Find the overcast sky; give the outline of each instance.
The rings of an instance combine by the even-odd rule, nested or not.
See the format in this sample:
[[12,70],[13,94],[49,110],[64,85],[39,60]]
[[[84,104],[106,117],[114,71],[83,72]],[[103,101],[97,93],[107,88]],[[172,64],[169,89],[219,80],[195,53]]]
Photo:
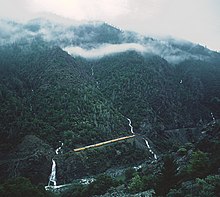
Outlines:
[[78,20],[99,20],[107,22],[123,29],[135,31],[145,35],[170,36],[187,40],[204,45],[214,50],[220,51],[220,0],[0,0],[0,17],[14,18],[20,20],[26,20],[34,17],[37,13],[48,12],[73,19]]

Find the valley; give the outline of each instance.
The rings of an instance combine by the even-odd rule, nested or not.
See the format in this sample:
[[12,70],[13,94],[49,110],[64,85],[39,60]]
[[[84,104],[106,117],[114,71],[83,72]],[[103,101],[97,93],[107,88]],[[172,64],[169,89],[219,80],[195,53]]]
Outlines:
[[176,40],[160,40],[138,34],[134,32],[124,31],[102,22],[89,22],[78,25],[64,25],[48,20],[38,18],[24,24],[5,20],[0,22],[3,26],[7,26],[5,36],[0,38],[0,196],[8,196],[7,192],[20,191],[29,189],[38,196],[71,196],[75,197],[104,196],[179,196],[202,196],[207,193],[214,197],[219,195],[220,129],[220,54],[205,47],[187,41],[183,42]]

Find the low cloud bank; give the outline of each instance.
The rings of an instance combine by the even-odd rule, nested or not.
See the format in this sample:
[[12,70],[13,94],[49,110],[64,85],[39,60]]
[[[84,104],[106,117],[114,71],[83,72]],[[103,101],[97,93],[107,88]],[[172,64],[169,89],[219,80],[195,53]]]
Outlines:
[[[104,56],[124,52],[130,50],[134,50],[143,53],[151,53],[159,56],[171,63],[176,64],[187,59],[199,59],[201,60],[209,58],[209,53],[204,53],[203,49],[198,49],[197,45],[190,43],[172,39],[164,40],[149,39],[133,32],[120,32],[117,36],[121,44],[112,44],[110,40],[107,39],[103,41],[106,44],[101,44],[100,42],[96,41],[100,34],[101,23],[89,23],[88,25],[74,26],[62,25],[41,19],[36,19],[24,24],[14,22],[5,20],[0,20],[0,46],[3,45],[21,41],[21,42],[26,41],[31,42],[34,38],[39,37],[46,41],[64,48],[70,55],[93,59],[101,58]],[[92,31],[88,33],[87,28],[88,28]],[[77,43],[78,46],[72,46]],[[85,33],[82,35],[81,31]]]
[[134,50],[140,52],[146,52],[146,48],[140,44],[134,43],[125,43],[123,44],[108,44],[102,45],[97,48],[95,48],[88,50],[84,49],[80,47],[74,46],[65,47],[64,50],[68,52],[70,55],[75,56],[80,56],[86,58],[101,58],[104,56],[116,53],[124,52],[130,50]]
[[176,64],[190,58],[197,59],[202,59],[206,58],[204,56],[194,55],[191,54],[183,51],[179,49],[173,47],[167,43],[163,42],[153,41],[143,45],[139,43],[135,43],[113,44],[108,44],[100,45],[99,47],[87,50],[78,46],[70,46],[66,47],[63,49],[71,55],[77,57],[75,56],[80,56],[89,59],[96,59],[101,58],[107,55],[116,54],[116,53],[125,52],[129,50],[134,50],[138,52],[145,53],[151,53],[159,56],[163,58],[169,62],[170,63]]

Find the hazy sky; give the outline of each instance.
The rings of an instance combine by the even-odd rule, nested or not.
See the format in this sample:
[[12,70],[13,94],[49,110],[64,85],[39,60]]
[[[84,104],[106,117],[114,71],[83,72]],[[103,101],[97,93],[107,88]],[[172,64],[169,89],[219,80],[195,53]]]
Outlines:
[[99,20],[107,22],[123,29],[135,31],[147,35],[171,36],[188,40],[205,45],[209,48],[220,51],[220,0],[0,0],[0,17],[15,18],[21,20],[25,20],[33,17],[40,12],[48,12],[77,20]]

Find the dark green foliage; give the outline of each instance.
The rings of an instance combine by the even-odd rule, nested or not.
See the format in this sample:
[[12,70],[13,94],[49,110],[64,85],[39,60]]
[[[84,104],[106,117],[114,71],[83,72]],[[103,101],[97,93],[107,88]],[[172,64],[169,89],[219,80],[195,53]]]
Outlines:
[[177,151],[180,156],[182,156],[186,155],[187,151],[187,149],[183,147],[182,147],[177,150],[179,151]]
[[208,154],[209,160],[210,173],[215,173],[217,172],[219,168],[220,158],[220,126],[219,122],[217,122],[213,125],[214,124],[210,124],[204,128],[203,129],[204,132],[206,132],[206,136],[198,143],[198,149]]
[[23,197],[27,196],[40,197],[47,197],[52,196],[52,195],[44,190],[44,188],[38,187],[34,185],[32,185],[30,181],[28,179],[21,177],[17,177],[19,178],[9,180],[4,183],[1,185],[0,186],[0,196],[3,197]]
[[[193,76],[194,79],[200,79],[200,82],[203,87],[203,97],[201,98],[204,103],[215,112],[218,113],[213,104],[215,104],[210,101],[215,98],[219,98],[220,94],[219,88],[220,80],[219,75],[220,77],[220,73],[219,62],[218,64],[214,63],[215,59],[213,59],[213,62],[205,61],[196,61],[190,60],[180,63],[177,69],[182,75],[183,73],[185,79],[189,78]],[[218,106],[219,108],[219,105],[215,105],[216,107]]]
[[143,187],[144,192],[146,190],[148,190],[154,188],[155,188],[157,180],[157,177],[156,176],[151,174],[152,175],[147,175],[146,177],[146,175],[142,177]]
[[209,171],[209,167],[210,167],[209,163],[209,159],[206,153],[205,153],[201,151],[197,151],[192,154],[192,157],[190,161],[189,160],[189,165],[187,167],[187,172],[191,175],[189,176],[196,177],[204,177]]
[[130,181],[133,177],[136,171],[135,172],[134,168],[128,168],[125,172],[125,180],[126,182]]
[[[134,168],[128,168],[125,172],[125,184],[127,187],[127,191],[130,193],[136,193],[149,190],[153,188],[155,188],[155,186],[157,179],[156,175],[154,175],[152,171],[144,172],[142,168],[141,168],[137,171],[134,170]],[[147,170],[149,170],[149,167],[151,166],[146,166]]]
[[89,197],[89,195],[88,190],[86,185],[79,184],[75,184],[77,185],[74,185],[69,189],[67,191],[63,192],[62,197]]
[[144,190],[143,189],[143,182],[141,178],[137,173],[131,180],[128,186],[128,188],[129,192],[134,193],[140,191]]
[[163,158],[164,163],[163,167],[161,171],[161,175],[158,177],[158,181],[156,185],[155,191],[158,196],[164,196],[168,193],[171,188],[174,188],[177,183],[177,178],[176,174],[177,170],[177,166],[175,161],[173,157],[170,155],[168,155]]
[[96,178],[96,180],[88,185],[73,185],[72,188],[65,192],[62,196],[65,197],[89,197],[94,195],[98,195],[105,194],[109,188],[118,186],[118,182],[114,180],[109,176],[102,174]]
[[112,187],[118,186],[117,185],[118,183],[112,179],[112,178],[108,176],[103,174],[104,175],[99,175],[96,180],[89,185],[88,188],[89,193],[93,195],[100,195],[106,193],[106,191]]
[[220,194],[220,177],[219,175],[211,176],[211,175],[204,178],[202,179],[198,178],[194,181],[188,182],[183,182],[180,188],[178,189],[172,189],[167,195],[167,197],[192,197],[196,196],[207,197],[218,197]]

